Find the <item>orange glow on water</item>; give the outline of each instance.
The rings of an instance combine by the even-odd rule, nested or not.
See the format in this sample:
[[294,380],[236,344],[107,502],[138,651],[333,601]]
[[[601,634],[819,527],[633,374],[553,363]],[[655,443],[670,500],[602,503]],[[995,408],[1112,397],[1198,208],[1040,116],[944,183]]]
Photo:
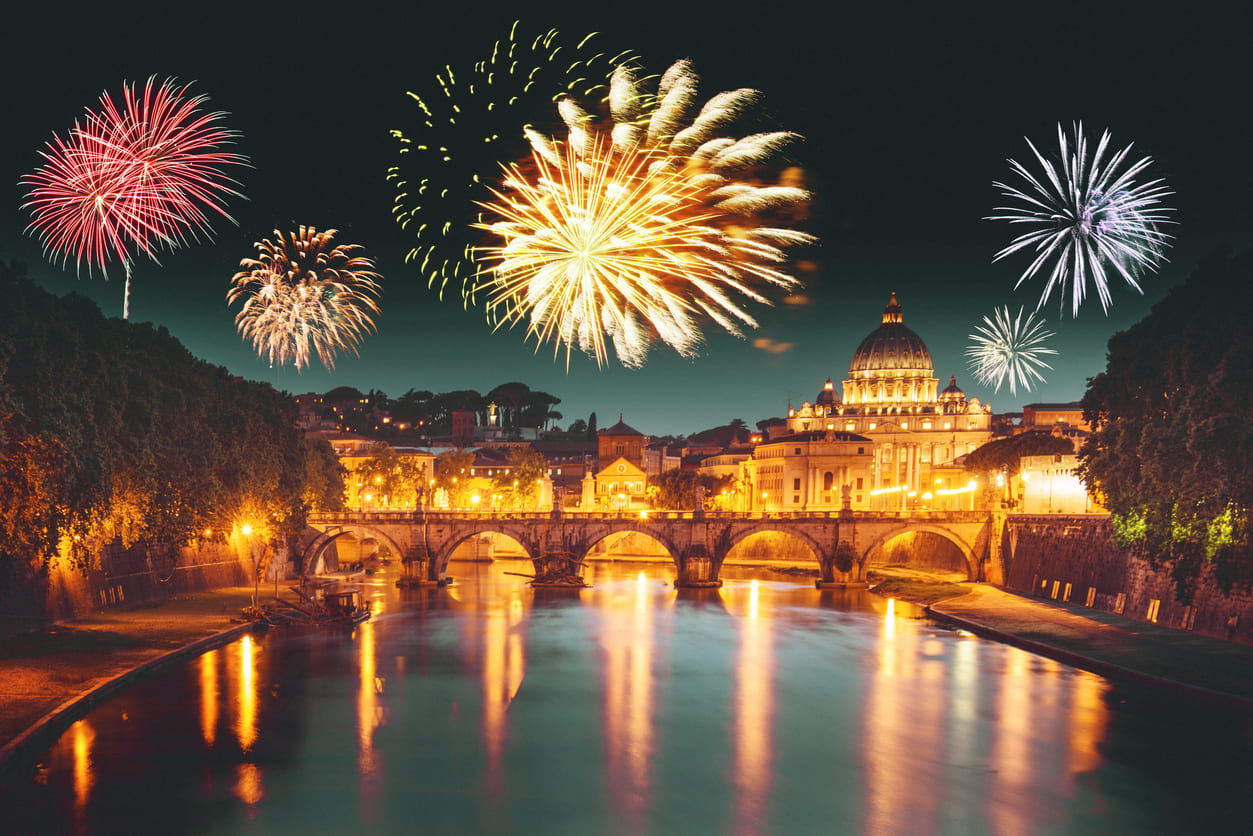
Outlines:
[[211,650],[201,656],[198,662],[199,670],[201,710],[200,716],[202,737],[208,749],[214,746],[219,713],[219,692],[217,667],[219,655],[217,650]]
[[73,778],[75,810],[79,820],[83,822],[94,781],[92,768],[91,749],[95,736],[94,729],[84,720],[79,720],[71,726],[73,757]]
[[255,820],[259,812],[257,806],[264,797],[264,792],[262,770],[255,763],[243,762],[237,766],[237,778],[234,788],[234,795],[247,806],[246,817],[249,821]]
[[244,635],[239,644],[239,668],[237,684],[235,710],[236,714],[235,731],[241,749],[245,752],[250,751],[257,738],[257,699],[255,681],[255,648],[251,635]]
[[749,586],[745,612],[739,616],[740,650],[735,665],[735,686],[733,702],[733,729],[735,744],[733,755],[732,774],[736,792],[734,833],[750,834],[761,833],[773,786],[774,734],[774,665],[770,608],[761,601],[761,589],[756,579]]

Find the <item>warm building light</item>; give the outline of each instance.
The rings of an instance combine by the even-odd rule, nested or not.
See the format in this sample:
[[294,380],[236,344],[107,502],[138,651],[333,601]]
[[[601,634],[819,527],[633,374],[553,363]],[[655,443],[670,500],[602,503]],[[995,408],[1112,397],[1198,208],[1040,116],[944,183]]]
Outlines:
[[246,524],[241,527],[241,532],[245,535],[249,535],[252,533],[252,529],[251,525]]

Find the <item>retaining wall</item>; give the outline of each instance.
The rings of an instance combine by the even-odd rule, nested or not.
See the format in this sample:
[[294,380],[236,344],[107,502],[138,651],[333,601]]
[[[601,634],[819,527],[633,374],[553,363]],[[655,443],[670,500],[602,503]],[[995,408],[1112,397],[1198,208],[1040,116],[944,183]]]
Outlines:
[[254,569],[250,553],[231,543],[208,543],[178,549],[175,560],[162,549],[151,550],[141,544],[125,550],[118,542],[102,547],[90,569],[74,568],[64,556],[54,559],[46,572],[41,571],[35,561],[7,587],[0,590],[0,637],[40,629],[59,621],[125,605],[162,600],[181,594],[252,583]]
[[1156,571],[1145,561],[1118,549],[1113,543],[1107,517],[1017,516],[1010,518],[1009,554],[1006,560],[1005,588],[1013,592],[1086,606],[1140,620],[1253,645],[1253,590],[1237,589],[1227,596],[1217,587],[1207,567],[1202,574],[1192,601],[1184,605],[1177,600],[1168,566]]

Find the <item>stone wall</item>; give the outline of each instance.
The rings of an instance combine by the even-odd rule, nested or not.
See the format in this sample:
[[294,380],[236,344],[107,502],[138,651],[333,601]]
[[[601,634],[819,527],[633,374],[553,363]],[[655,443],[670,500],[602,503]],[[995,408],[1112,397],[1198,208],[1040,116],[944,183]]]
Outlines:
[[35,564],[0,591],[0,637],[40,629],[59,621],[117,607],[166,599],[177,595],[229,586],[249,585],[253,578],[252,558],[243,543],[203,543],[178,549],[172,554],[164,549],[153,549],[140,545],[125,550],[119,543],[105,545],[87,569],[74,568],[66,557],[55,558],[45,574]]
[[1013,592],[1067,602],[1162,625],[1253,645],[1253,591],[1238,588],[1229,596],[1220,592],[1208,571],[1203,572],[1193,599],[1188,605],[1178,603],[1168,567],[1154,571],[1148,563],[1117,548],[1113,543],[1107,516],[1077,516],[1071,517],[1019,515],[1009,518],[1009,554],[1006,558],[1005,588]]

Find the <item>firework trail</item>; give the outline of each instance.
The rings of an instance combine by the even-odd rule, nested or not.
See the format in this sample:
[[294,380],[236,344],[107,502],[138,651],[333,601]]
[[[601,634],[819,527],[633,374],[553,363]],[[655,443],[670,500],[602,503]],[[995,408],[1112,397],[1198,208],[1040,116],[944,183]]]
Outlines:
[[1171,193],[1159,178],[1139,184],[1136,180],[1152,163],[1149,156],[1127,165],[1132,144],[1108,157],[1110,133],[1104,132],[1091,158],[1081,122],[1074,124],[1072,140],[1058,124],[1059,163],[1051,162],[1028,140],[1042,176],[1014,160],[1009,160],[1012,171],[1025,182],[1017,186],[995,181],[1003,196],[1018,203],[997,208],[989,219],[1024,225],[1026,230],[993,257],[994,262],[1027,248],[1036,254],[1019,279],[1015,288],[1052,263],[1037,309],[1045,304],[1055,288],[1059,290],[1064,311],[1065,286],[1069,283],[1072,313],[1076,318],[1090,281],[1096,289],[1104,312],[1111,303],[1109,281],[1114,271],[1140,293],[1139,276],[1155,271],[1165,259],[1163,254],[1172,237],[1161,230],[1172,210],[1160,202]]
[[30,188],[24,206],[34,217],[27,229],[41,239],[46,256],[65,263],[73,256],[77,269],[99,267],[107,277],[106,261],[116,258],[126,271],[123,317],[129,317],[129,288],[134,256],[141,253],[157,262],[157,249],[173,249],[203,234],[212,235],[211,213],[231,220],[222,203],[227,196],[240,196],[222,168],[247,162],[243,155],[222,151],[219,146],[233,142],[238,134],[219,125],[224,113],[200,110],[208,97],[188,95],[189,85],[178,86],[172,79],[157,85],[151,77],[142,90],[123,82],[120,104],[104,91],[98,111],[87,110],[83,123],[76,123],[65,140],[55,135],[40,153],[45,163],[21,181]]
[[235,320],[242,339],[250,340],[259,357],[266,358],[272,366],[293,363],[298,372],[308,365],[314,352],[329,371],[333,370],[336,351],[349,350],[354,352],[366,332],[374,330],[372,315],[380,312],[375,300],[380,291],[372,259],[354,254],[362,248],[356,245],[331,245],[337,230],[319,231],[302,225],[296,234],[285,236],[275,229],[276,242],[266,239],[256,245],[259,257],[243,259],[227,296],[228,305],[242,300],[243,305]]
[[388,170],[387,178],[397,189],[392,212],[398,223],[417,240],[406,257],[442,296],[447,284],[457,287],[467,308],[474,303],[474,267],[471,247],[479,240],[471,225],[479,220],[478,204],[491,198],[482,176],[497,173],[500,160],[518,158],[527,148],[522,126],[553,119],[553,103],[562,95],[592,96],[607,86],[611,70],[628,55],[603,52],[596,34],[571,42],[552,30],[531,39],[521,35],[516,21],[507,38],[496,42],[487,58],[461,68],[445,67],[429,91],[407,93],[416,105],[416,121],[407,128],[390,131],[399,146],[399,162]]
[[1024,321],[1022,307],[1016,317],[1011,318],[1007,307],[994,309],[993,318],[983,317],[984,325],[977,325],[975,334],[968,335],[973,342],[966,351],[970,367],[981,385],[993,385],[996,392],[1007,379],[1011,394],[1016,394],[1017,386],[1021,384],[1025,391],[1031,391],[1032,382],[1047,382],[1037,369],[1052,369],[1039,356],[1058,354],[1055,350],[1043,347],[1042,343],[1054,334],[1044,330],[1044,320],[1035,320],[1035,313],[1029,313]]
[[567,362],[574,346],[604,363],[608,338],[624,366],[642,366],[654,341],[659,339],[685,357],[695,357],[704,341],[698,325],[707,318],[737,336],[758,324],[742,306],[742,299],[771,304],[758,286],[796,287],[799,282],[779,266],[787,260],[783,247],[813,241],[812,236],[787,227],[763,225],[762,217],[783,218],[807,202],[809,192],[791,183],[756,185],[768,161],[799,137],[785,131],[737,137],[727,135],[756,105],[759,93],[748,90],[721,93],[697,109],[697,79],[688,62],[678,62],[663,75],[655,93],[646,90],[633,69],[623,66],[614,71],[607,99],[612,125],[607,128],[572,98],[562,99],[558,108],[567,127],[567,141],[554,141],[531,129],[533,174],[516,164],[505,167],[506,178],[493,203],[484,205],[496,219],[476,225],[503,238],[503,245],[478,249],[489,308],[502,325],[526,321],[528,334],[566,348]]

